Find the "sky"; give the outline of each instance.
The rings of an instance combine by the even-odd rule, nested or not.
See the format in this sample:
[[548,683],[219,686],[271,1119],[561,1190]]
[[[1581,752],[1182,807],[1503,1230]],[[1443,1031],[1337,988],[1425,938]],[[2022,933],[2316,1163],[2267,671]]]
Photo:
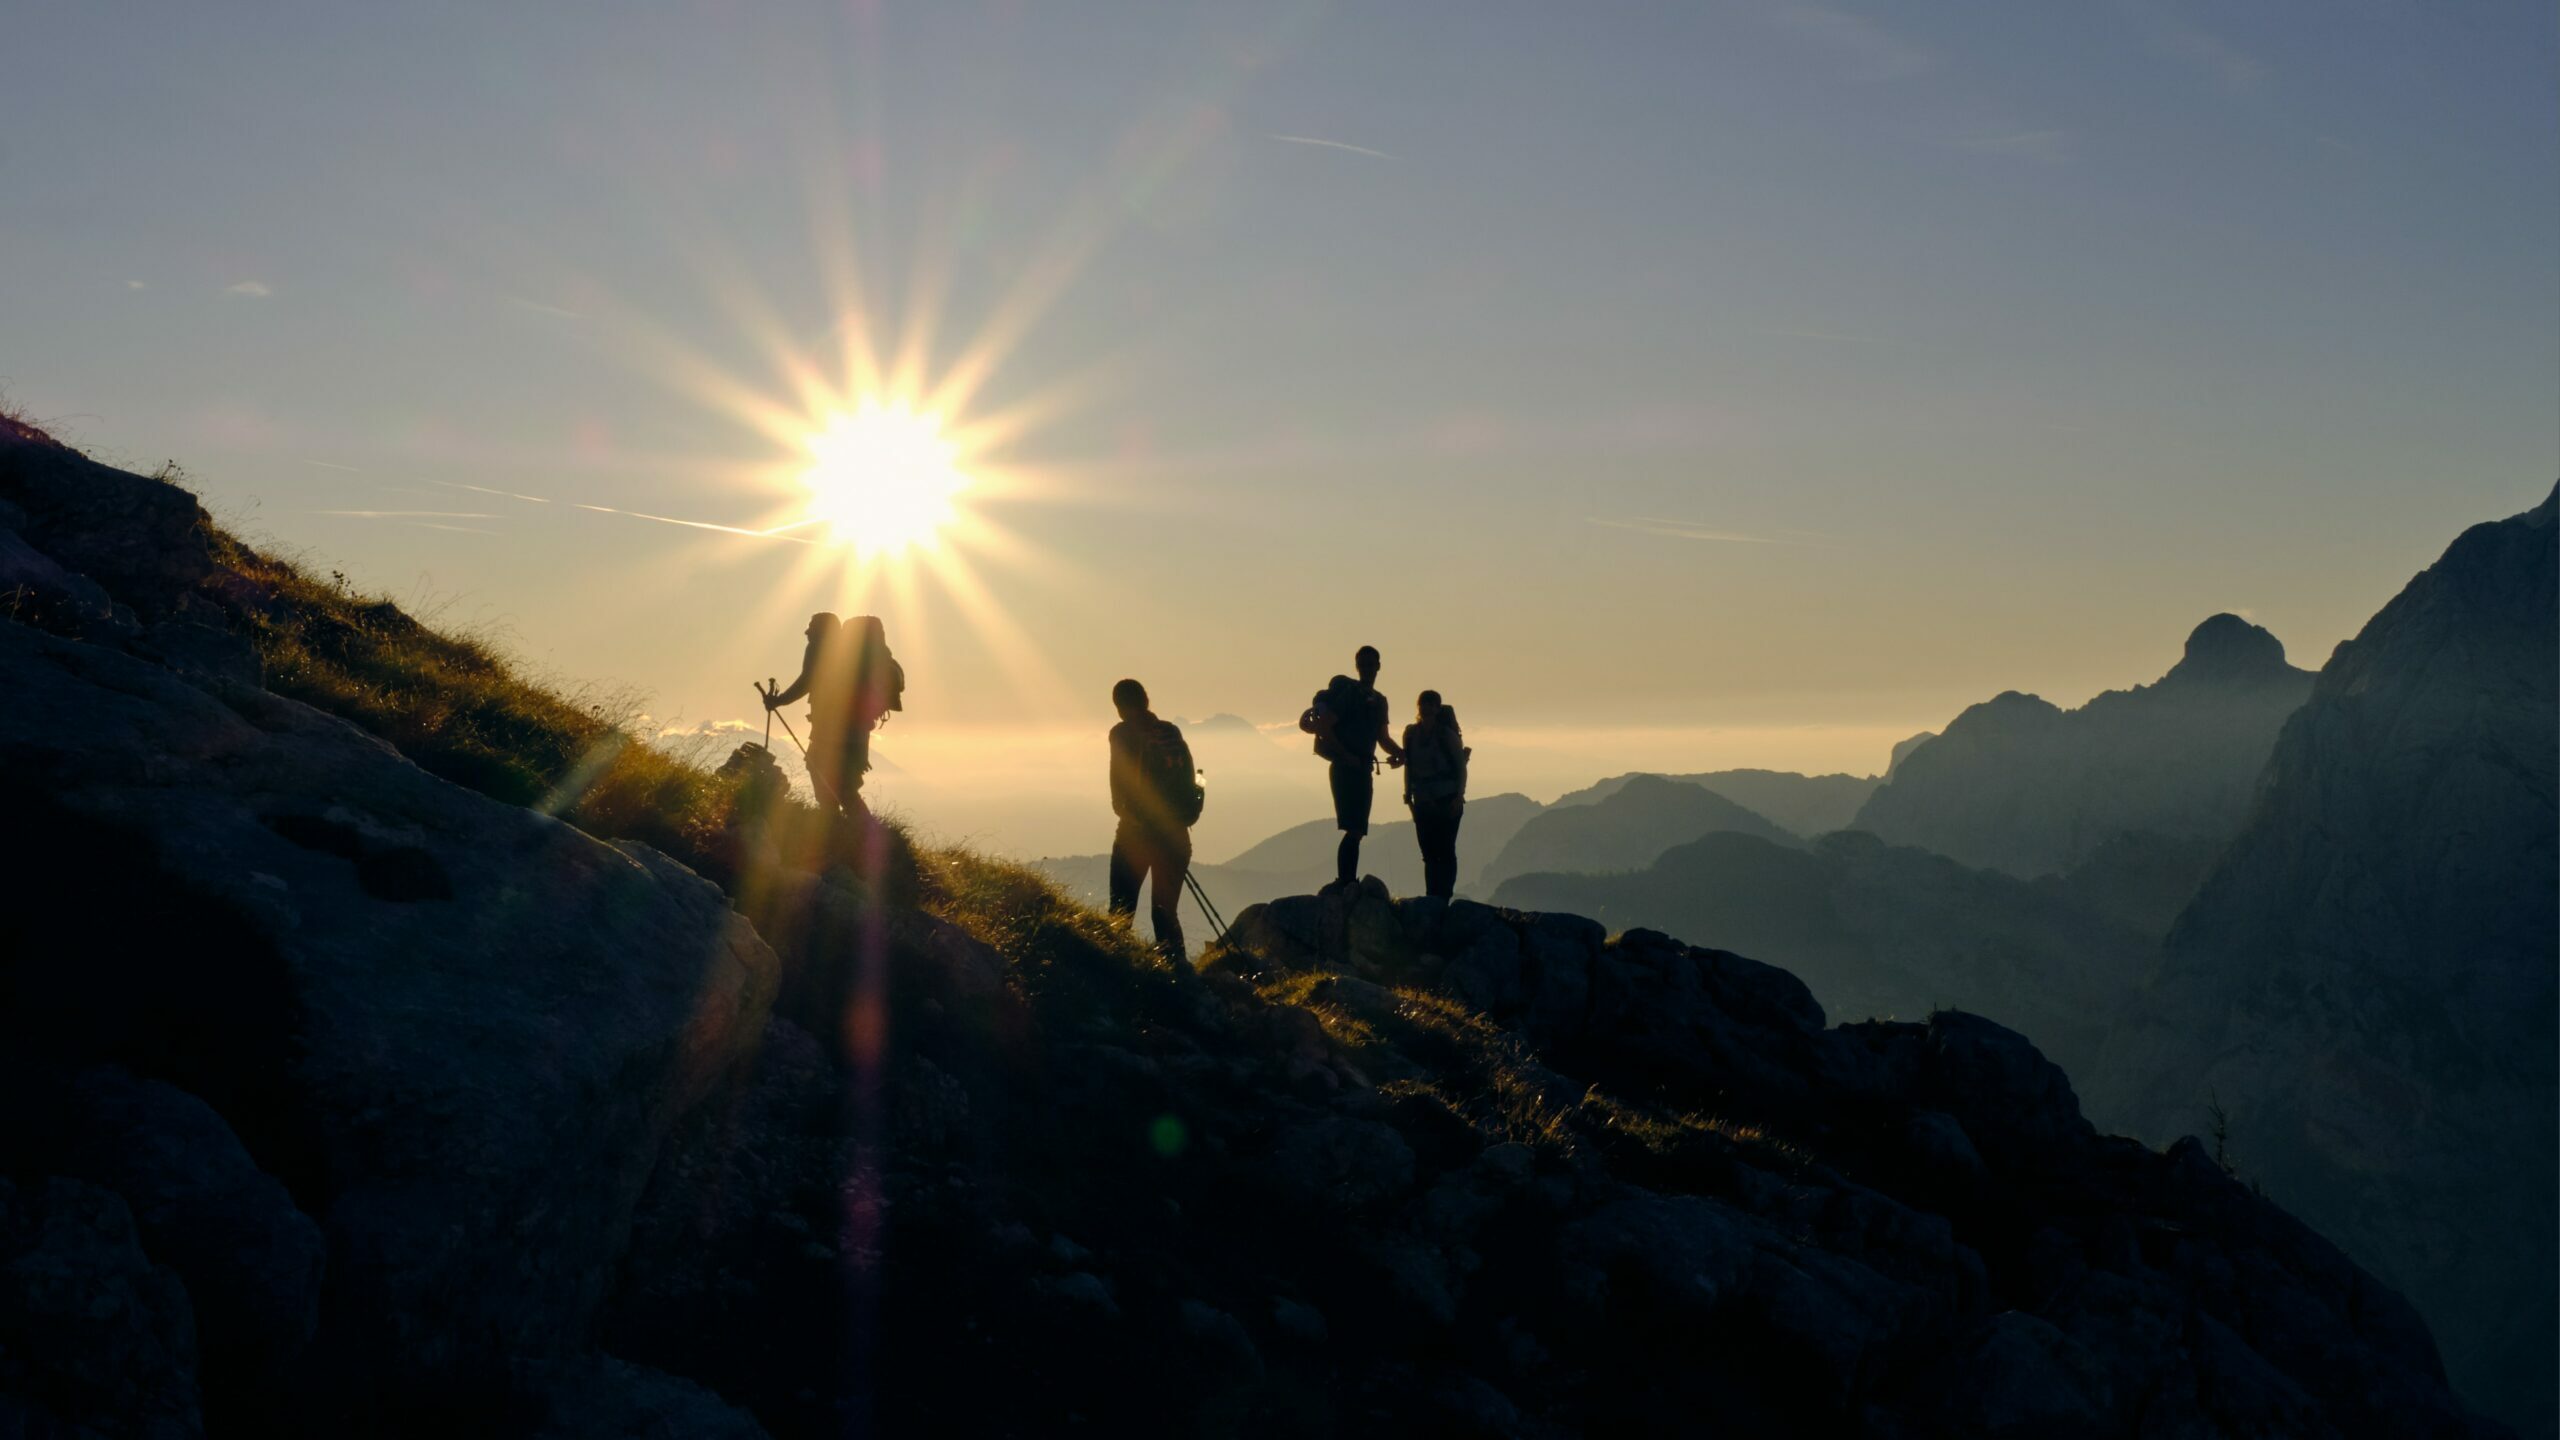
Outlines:
[[[879,612],[910,675],[908,710],[881,739],[880,793],[925,828],[1025,854],[1090,848],[1111,682],[1137,675],[1170,715],[1284,722],[1366,641],[1400,710],[1433,685],[1480,736],[1477,787],[1549,794],[1627,768],[1881,770],[1889,744],[2006,688],[2068,703],[2160,675],[2204,616],[2236,610],[2315,666],[2466,525],[2527,508],[2560,472],[2560,11],[2530,3],[1448,4],[153,4],[18,7],[0,55],[0,396],[96,456],[146,470],[174,460],[221,520],[504,645],[533,669],[676,725],[754,714],[750,681],[791,672],[809,611]],[[937,415],[959,493],[925,546],[885,552],[815,438],[865,405]],[[1314,761],[1304,787],[1214,818],[1206,859],[1326,809]]]

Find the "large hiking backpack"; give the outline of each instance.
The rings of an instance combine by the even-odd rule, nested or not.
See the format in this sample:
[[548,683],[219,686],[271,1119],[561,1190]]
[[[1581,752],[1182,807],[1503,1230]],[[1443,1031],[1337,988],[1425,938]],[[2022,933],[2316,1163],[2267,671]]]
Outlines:
[[1472,749],[1460,743],[1452,715],[1450,725],[1407,732],[1413,743],[1407,745],[1405,770],[1408,801],[1433,801],[1463,798],[1466,792],[1468,763]]
[[1368,692],[1352,677],[1337,674],[1314,696],[1310,708],[1301,715],[1300,729],[1314,737],[1314,753],[1332,763],[1355,758],[1362,750],[1363,727],[1375,723],[1375,715],[1367,701]]
[[[864,658],[856,683],[855,700],[858,722],[866,727],[874,727],[885,722],[888,713],[903,711],[904,667],[884,650]],[[886,667],[884,673],[877,667]]]
[[1186,741],[1177,725],[1160,721],[1139,737],[1136,756],[1140,778],[1160,815],[1187,829],[1198,822],[1205,808],[1205,792]]

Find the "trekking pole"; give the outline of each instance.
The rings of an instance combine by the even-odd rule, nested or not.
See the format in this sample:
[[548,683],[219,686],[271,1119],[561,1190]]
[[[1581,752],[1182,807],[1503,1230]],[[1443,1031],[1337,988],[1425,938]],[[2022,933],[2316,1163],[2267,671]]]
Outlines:
[[[772,727],[773,707],[768,704],[765,708],[765,723],[763,739],[763,748],[770,753],[770,735]],[[764,687],[756,691],[761,696],[769,695],[778,687],[777,680],[770,676]]]
[[1184,877],[1186,887],[1196,904],[1215,929],[1217,941],[1223,944],[1228,926],[1223,917],[1212,903],[1194,873],[1186,867]]
[[[786,717],[780,717],[786,733],[803,756],[804,766],[812,785],[813,792],[824,791],[823,799],[840,811],[844,809],[843,803],[831,785],[827,785],[818,775],[811,760],[806,746],[802,743]],[[768,717],[780,716],[778,711],[768,709]]]

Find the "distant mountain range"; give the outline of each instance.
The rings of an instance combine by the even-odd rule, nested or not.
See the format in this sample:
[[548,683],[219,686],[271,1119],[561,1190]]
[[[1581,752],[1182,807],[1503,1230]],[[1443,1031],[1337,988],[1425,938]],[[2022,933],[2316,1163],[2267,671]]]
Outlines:
[[2286,664],[2282,643],[2262,627],[2225,613],[2205,620],[2187,639],[2184,658],[2156,683],[2102,694],[2070,712],[2032,695],[2009,691],[1964,711],[1940,735],[1906,752],[1891,779],[1865,800],[1852,824],[1894,843],[1925,848],[1969,864],[2025,877],[2068,871],[2116,836],[2134,831],[2219,842],[2237,833],[2280,726],[2310,693],[2313,674]]
[[2156,956],[2156,937],[2094,904],[2081,877],[2027,881],[1849,830],[1804,845],[1728,830],[1678,845],[1638,872],[1614,874],[1530,873],[1507,879],[1493,895],[1499,907],[1587,914],[1614,931],[1638,928],[1706,935],[1738,953],[1781,955],[1829,1013],[1849,1019],[1925,1020],[1934,1010],[1960,1006],[2028,1034],[2072,1075],[2097,1060],[2109,1016],[2121,1013]]
[[[1841,774],[1814,776],[1761,769],[1737,769],[1702,773],[1649,776],[1690,784],[1710,791],[1805,839],[1848,827],[1861,806],[1882,782],[1878,777]],[[1560,796],[1553,804],[1557,808],[1596,803],[1613,795],[1639,776],[1629,773]]]
[[1588,803],[1558,804],[1530,818],[1482,871],[1480,885],[1496,890],[1509,878],[1529,872],[1565,870],[1602,873],[1643,869],[1672,847],[1708,834],[1732,831],[1786,847],[1801,844],[1799,836],[1704,786],[1655,775],[1626,776],[1605,795]]

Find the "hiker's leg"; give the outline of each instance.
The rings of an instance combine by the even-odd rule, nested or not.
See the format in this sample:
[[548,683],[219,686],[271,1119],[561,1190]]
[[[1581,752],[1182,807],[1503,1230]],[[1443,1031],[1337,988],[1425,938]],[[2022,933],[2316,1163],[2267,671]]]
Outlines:
[[842,780],[843,744],[832,731],[813,730],[806,753],[806,762],[816,804],[823,810],[839,806],[843,795]]
[[1457,846],[1463,819],[1464,803],[1462,798],[1448,801],[1445,826],[1441,836],[1440,855],[1442,870],[1437,887],[1429,892],[1442,898],[1453,898],[1455,881],[1458,871]]
[[857,726],[848,732],[844,745],[840,792],[849,809],[858,802],[865,776],[870,768],[869,751],[870,733],[867,728]]
[[1330,767],[1329,778],[1338,826],[1344,833],[1337,852],[1337,884],[1348,887],[1358,882],[1358,859],[1361,840],[1368,830],[1374,792],[1373,774],[1366,765],[1337,765]]
[[1107,864],[1108,910],[1114,916],[1134,916],[1141,873],[1132,850],[1130,833],[1125,822],[1115,833]]
[[1417,839],[1422,856],[1426,896],[1445,898],[1444,874],[1455,868],[1446,862],[1450,841],[1444,804],[1437,801],[1425,801],[1415,805],[1414,812]]
[[1160,844],[1151,860],[1151,917],[1159,951],[1172,963],[1186,963],[1189,957],[1178,913],[1190,856],[1187,841],[1166,840]]

